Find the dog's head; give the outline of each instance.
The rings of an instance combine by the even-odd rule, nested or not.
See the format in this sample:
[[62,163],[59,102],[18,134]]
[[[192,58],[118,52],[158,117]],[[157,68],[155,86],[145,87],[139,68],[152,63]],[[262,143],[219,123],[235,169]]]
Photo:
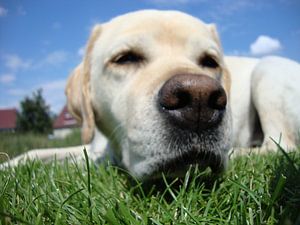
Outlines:
[[105,24],[95,26],[87,45],[85,57],[83,63],[78,66],[68,82],[67,90],[69,109],[83,123],[83,140],[88,143],[92,137],[95,126],[107,136],[115,158],[134,175],[141,179],[154,178],[164,172],[172,176],[182,176],[190,165],[209,166],[214,170],[219,171],[225,167],[227,159],[227,153],[231,143],[231,123],[229,102],[230,77],[224,64],[222,51],[219,39],[214,26],[205,24],[197,19],[183,13],[172,11],[157,11],[150,10],[131,13],[118,17]]

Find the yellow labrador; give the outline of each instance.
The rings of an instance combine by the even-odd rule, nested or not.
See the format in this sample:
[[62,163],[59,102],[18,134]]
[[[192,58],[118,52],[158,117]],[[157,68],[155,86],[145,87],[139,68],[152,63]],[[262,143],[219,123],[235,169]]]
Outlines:
[[[269,137],[279,140],[284,147],[292,148],[299,144],[300,107],[297,103],[300,98],[300,67],[298,63],[280,57],[271,57],[260,60],[256,59],[236,57],[224,57],[220,41],[214,25],[205,23],[189,15],[175,11],[165,11],[145,10],[122,15],[106,23],[94,27],[87,45],[84,60],[70,76],[66,89],[69,110],[82,124],[82,138],[85,143],[92,143],[88,148],[90,156],[94,161],[108,156],[111,161],[125,168],[132,174],[141,179],[157,177],[163,172],[173,176],[182,176],[190,165],[210,166],[214,171],[223,170],[226,166],[229,151],[233,146],[241,148],[262,145],[264,149],[277,149]],[[53,153],[62,158],[66,157],[66,151],[50,149],[46,155],[47,160]],[[82,154],[80,146],[67,151],[77,155]],[[26,155],[30,157],[40,157],[40,151],[35,150]]]

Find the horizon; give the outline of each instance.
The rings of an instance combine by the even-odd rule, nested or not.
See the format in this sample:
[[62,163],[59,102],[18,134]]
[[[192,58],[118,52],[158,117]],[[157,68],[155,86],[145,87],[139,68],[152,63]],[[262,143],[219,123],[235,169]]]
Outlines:
[[277,55],[300,61],[300,2],[296,0],[267,0],[263,1],[255,0],[217,0],[213,2],[206,0],[134,0],[127,2],[118,0],[102,3],[96,0],[85,2],[79,0],[69,1],[47,0],[38,2],[31,0],[22,3],[17,0],[6,1],[0,0],[0,109],[14,108],[19,109],[19,102],[27,96],[29,97],[39,88],[43,88],[43,97],[53,113],[58,114],[66,103],[64,92],[66,81],[70,73],[80,62],[84,53],[84,47],[91,29],[95,24],[105,22],[118,15],[133,11],[145,9],[164,9],[178,10],[192,15],[208,23],[216,23],[225,55],[231,55],[253,57],[261,57],[269,55]]

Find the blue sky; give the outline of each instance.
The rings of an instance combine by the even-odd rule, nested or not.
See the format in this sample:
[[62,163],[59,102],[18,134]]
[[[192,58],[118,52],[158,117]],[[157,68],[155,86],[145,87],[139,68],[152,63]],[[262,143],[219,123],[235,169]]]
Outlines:
[[209,23],[216,23],[223,43],[224,52],[229,55],[237,55],[259,57],[272,54],[288,57],[300,62],[300,0],[294,0],[165,0],[85,0],[0,0],[0,108],[18,107],[19,101],[39,88],[43,89],[44,96],[52,111],[58,113],[65,103],[64,88],[68,75],[75,66],[81,61],[84,47],[91,28],[94,24],[104,22],[117,15],[132,11],[143,9],[174,9],[189,13]]

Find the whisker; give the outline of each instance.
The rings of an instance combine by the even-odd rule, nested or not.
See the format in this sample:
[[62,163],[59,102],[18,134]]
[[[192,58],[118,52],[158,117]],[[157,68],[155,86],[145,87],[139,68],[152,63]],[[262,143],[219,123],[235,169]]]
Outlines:
[[[115,127],[111,133],[108,138],[110,140],[114,140],[116,139],[118,134],[122,137],[126,136],[125,135],[122,129],[121,130],[122,126],[126,123],[124,122],[122,123],[121,123],[116,126]],[[122,130],[121,131],[121,132],[118,131]]]

